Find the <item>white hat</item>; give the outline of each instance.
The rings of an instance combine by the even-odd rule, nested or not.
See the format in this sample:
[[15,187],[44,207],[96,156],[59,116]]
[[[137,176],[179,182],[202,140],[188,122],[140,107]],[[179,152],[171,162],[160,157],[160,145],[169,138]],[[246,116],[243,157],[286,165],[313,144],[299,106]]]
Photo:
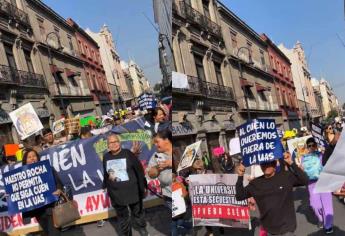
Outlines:
[[303,132],[307,132],[307,127],[304,126],[303,128],[302,126],[300,130]]

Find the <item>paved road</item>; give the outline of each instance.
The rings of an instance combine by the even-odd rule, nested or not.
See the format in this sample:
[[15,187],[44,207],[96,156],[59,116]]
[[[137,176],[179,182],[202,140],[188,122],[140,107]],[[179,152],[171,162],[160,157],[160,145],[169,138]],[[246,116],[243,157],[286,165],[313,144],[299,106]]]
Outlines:
[[[159,206],[147,209],[146,210],[146,217],[148,224],[147,229],[150,235],[153,236],[170,235],[171,212],[162,206]],[[109,236],[118,235],[116,232],[116,218],[108,219],[103,227],[97,227],[97,223],[92,223],[81,225],[67,231],[62,234],[64,236]],[[134,230],[133,232],[133,236],[139,236],[138,232]]]
[[[308,194],[305,187],[300,187],[295,189],[294,193],[296,214],[297,216],[297,225],[296,236],[321,236],[325,235],[323,230],[317,228],[317,220],[312,210],[309,205]],[[334,197],[333,199],[334,209],[334,231],[333,236],[345,236],[345,204],[341,203],[338,199]],[[258,218],[254,216],[252,222],[253,230],[250,231],[246,229],[229,229],[225,230],[225,235],[238,236],[257,236],[259,229],[259,223]],[[204,227],[203,230],[199,231],[197,235],[199,236],[203,236],[205,233]]]

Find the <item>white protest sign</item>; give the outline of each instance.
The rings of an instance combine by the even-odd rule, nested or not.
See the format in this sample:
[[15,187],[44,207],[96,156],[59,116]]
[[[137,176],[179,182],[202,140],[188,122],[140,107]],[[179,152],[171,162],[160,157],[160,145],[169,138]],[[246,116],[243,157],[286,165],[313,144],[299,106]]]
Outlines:
[[308,150],[306,146],[306,140],[313,136],[310,135],[309,136],[301,137],[288,140],[287,143],[288,149],[292,156],[295,157],[295,161],[297,165],[300,165],[301,163],[301,158],[304,154],[308,153]]
[[52,130],[54,135],[59,133],[65,130],[65,118],[63,118],[58,120],[54,122],[53,121],[53,125]]
[[9,113],[9,115],[18,133],[22,140],[23,140],[39,131],[43,129],[43,126],[33,107],[31,103],[28,103]]
[[182,214],[186,212],[186,206],[184,198],[182,196],[182,189],[180,188],[172,192],[172,217],[174,217]]
[[241,153],[240,144],[239,137],[238,137],[231,139],[229,143],[229,153],[230,155],[234,155],[240,153]]
[[345,164],[344,160],[345,140],[345,132],[342,132],[337,143],[335,148],[332,154],[323,169],[316,184],[314,192],[318,193],[327,192],[332,192],[337,190],[341,188],[345,181]]
[[186,147],[186,148],[182,156],[177,170],[178,172],[182,170],[191,166],[192,166],[194,160],[199,151],[200,147],[201,141],[199,141],[197,142],[192,144]]

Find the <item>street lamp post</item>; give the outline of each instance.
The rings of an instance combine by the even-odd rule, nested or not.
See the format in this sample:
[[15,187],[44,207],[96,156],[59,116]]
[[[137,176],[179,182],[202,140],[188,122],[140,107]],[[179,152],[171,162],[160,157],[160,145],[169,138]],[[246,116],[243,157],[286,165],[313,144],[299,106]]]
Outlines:
[[[54,66],[53,62],[53,58],[51,52],[50,46],[48,42],[48,39],[50,35],[54,35],[57,39],[58,45],[58,49],[56,50],[61,50],[62,48],[60,39],[59,35],[55,32],[54,31],[49,33],[48,33],[45,40],[48,50],[48,52],[49,62],[51,66]],[[56,82],[57,80],[57,73],[55,69],[53,71],[53,75],[57,86],[59,98],[60,98],[60,104],[62,108],[62,115],[65,116],[66,116],[66,112],[64,102],[62,97],[61,94],[60,86],[58,82]]]
[[[240,47],[237,52],[238,64],[239,69],[240,73],[240,79],[244,78],[243,77],[243,73],[241,63],[241,61],[239,57],[239,54],[242,49],[244,49],[248,50],[249,58],[249,63],[247,64],[251,65],[253,64],[252,60],[251,53],[250,49],[246,47]],[[248,120],[251,120],[251,117],[249,109],[248,96],[247,92],[245,89],[244,94],[246,105],[247,114]]]

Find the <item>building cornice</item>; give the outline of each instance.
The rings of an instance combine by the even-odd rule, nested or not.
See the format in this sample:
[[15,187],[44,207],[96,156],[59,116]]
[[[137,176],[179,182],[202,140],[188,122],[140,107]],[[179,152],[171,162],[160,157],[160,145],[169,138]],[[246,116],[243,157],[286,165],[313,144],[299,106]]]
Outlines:
[[264,32],[261,36],[261,37],[268,45],[269,46],[270,46],[282,57],[289,63],[290,66],[291,64],[291,63],[289,59],[272,41]]
[[260,43],[264,46],[267,47],[267,46],[266,42],[262,39],[258,33],[256,32],[248,25],[236,15],[222,3],[220,2],[222,1],[217,0],[217,7],[219,12],[222,12],[228,17],[240,26],[249,34],[252,36]]
[[75,31],[74,28],[67,23],[66,19],[65,19],[57,13],[51,8],[42,1],[40,0],[26,0],[29,6],[32,5],[41,9],[43,13],[48,14],[54,19],[71,31]]

